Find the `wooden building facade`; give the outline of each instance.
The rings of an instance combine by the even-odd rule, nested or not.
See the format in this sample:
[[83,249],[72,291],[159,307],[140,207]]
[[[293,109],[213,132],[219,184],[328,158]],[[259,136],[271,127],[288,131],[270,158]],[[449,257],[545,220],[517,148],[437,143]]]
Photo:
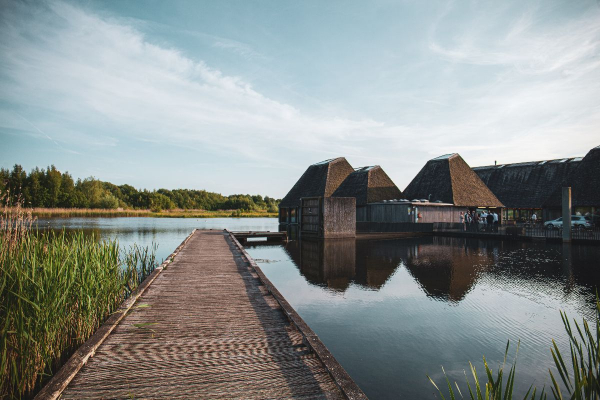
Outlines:
[[302,198],[320,197],[325,198],[330,197],[340,185],[354,170],[344,157],[326,160],[309,166],[308,168],[279,204],[279,218],[280,230],[285,230],[292,226],[297,228],[300,221],[299,217]]
[[543,204],[545,214],[547,215],[548,219],[554,219],[561,215],[561,187],[571,187],[573,214],[588,216],[596,226],[600,226],[600,145],[589,151],[579,164],[576,169],[572,170],[564,180],[550,195]]
[[600,145],[590,150],[585,157],[576,157],[539,161],[478,167],[472,169],[507,208],[503,212],[504,219],[518,221],[530,221],[534,212],[538,221],[555,219],[562,215],[561,204],[561,193],[562,187],[571,187],[573,214],[589,216],[596,225],[600,225]]
[[578,168],[582,157],[538,161],[477,167],[472,169],[506,207],[503,211],[503,219],[509,221],[530,221],[534,212],[539,220],[545,220],[552,219],[552,214],[543,210],[544,204],[551,194],[560,189],[570,174]]
[[327,197],[309,197],[301,199],[299,232],[301,236],[312,236],[320,238],[351,238],[355,237],[356,231],[356,207],[355,198]]

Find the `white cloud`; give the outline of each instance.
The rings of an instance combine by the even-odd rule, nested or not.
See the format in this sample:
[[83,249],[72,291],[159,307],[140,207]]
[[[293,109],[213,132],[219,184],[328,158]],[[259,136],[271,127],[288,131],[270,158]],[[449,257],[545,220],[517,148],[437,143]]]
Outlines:
[[[403,189],[429,157],[459,151],[471,165],[488,164],[501,154],[504,162],[542,158],[579,148],[577,156],[598,143],[600,76],[600,10],[551,26],[539,23],[536,9],[530,9],[513,23],[499,28],[491,22],[496,15],[486,12],[467,16],[461,30],[448,39],[452,45],[441,45],[434,28],[428,49],[434,58],[415,61],[414,75],[431,64],[447,78],[441,87],[424,81],[422,90],[394,93],[382,91],[371,97],[390,102],[397,96],[415,105],[409,112],[418,122],[403,123],[402,112],[393,121],[339,117],[332,111],[301,110],[283,99],[268,98],[241,76],[227,75],[192,55],[150,42],[140,31],[126,21],[100,16],[60,1],[32,5],[16,2],[4,5],[0,17],[0,100],[19,110],[20,115],[65,148],[86,146],[118,146],[123,138],[179,146],[255,164],[292,168],[290,181],[311,162],[343,154],[356,164],[381,164]],[[247,44],[207,34],[209,47],[226,49],[247,58],[265,57]],[[35,131],[31,126],[0,107],[2,127]],[[464,67],[473,67],[483,84],[460,85],[473,71]],[[567,147],[559,141],[576,141]],[[354,75],[367,81],[373,77]],[[91,132],[80,133],[86,125]],[[437,23],[443,24],[446,12]],[[338,115],[350,115],[346,109]],[[284,193],[288,188],[275,189]]]
[[[130,27],[92,15],[65,3],[51,1],[47,9],[37,9],[34,18],[25,20],[20,13],[31,12],[23,5],[14,6],[12,15],[4,13],[0,44],[4,55],[0,61],[7,77],[0,83],[5,100],[42,108],[78,119],[102,119],[111,123],[123,134],[143,140],[168,142],[173,141],[254,158],[264,158],[273,142],[295,151],[310,151],[315,148],[374,134],[383,124],[370,121],[352,121],[344,119],[316,119],[287,104],[262,96],[240,77],[228,76],[208,66],[201,60],[191,60],[176,49],[161,47],[148,42],[141,33]],[[220,40],[221,45],[241,49],[241,44]],[[352,151],[352,145],[332,145],[339,150]],[[69,142],[79,138],[62,138]]]

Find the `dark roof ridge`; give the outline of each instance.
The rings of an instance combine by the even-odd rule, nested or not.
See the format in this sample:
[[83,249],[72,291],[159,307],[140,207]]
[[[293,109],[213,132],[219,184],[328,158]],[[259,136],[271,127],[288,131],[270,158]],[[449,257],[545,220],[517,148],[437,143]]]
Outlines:
[[565,157],[553,159],[540,160],[534,161],[522,161],[511,163],[500,163],[496,165],[488,165],[472,167],[472,169],[476,169],[491,168],[503,166],[505,167],[514,166],[521,164],[531,164],[548,163],[557,161],[566,160],[573,162],[573,161],[577,162],[581,160],[574,161],[577,159],[582,159],[584,156],[577,156],[573,157]]
[[322,165],[334,163],[339,162],[342,160],[345,160],[345,157],[341,156],[340,157],[336,157],[334,158],[328,159],[311,164],[311,166]]

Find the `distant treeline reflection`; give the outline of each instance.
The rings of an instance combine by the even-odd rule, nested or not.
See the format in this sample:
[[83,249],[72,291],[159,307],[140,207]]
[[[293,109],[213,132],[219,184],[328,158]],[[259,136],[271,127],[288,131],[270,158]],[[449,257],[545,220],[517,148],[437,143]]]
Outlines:
[[60,173],[53,164],[46,169],[34,168],[29,174],[19,165],[15,165],[12,170],[0,168],[0,194],[9,193],[12,204],[21,199],[26,207],[63,208],[86,208],[109,209],[126,208],[158,211],[175,209],[216,211],[221,210],[264,211],[271,213],[277,213],[279,201],[267,196],[242,194],[226,196],[203,190],[178,189],[174,190],[161,189],[151,191],[137,189],[127,184],[117,186],[109,182],[103,182],[92,177],[74,180],[68,172]]

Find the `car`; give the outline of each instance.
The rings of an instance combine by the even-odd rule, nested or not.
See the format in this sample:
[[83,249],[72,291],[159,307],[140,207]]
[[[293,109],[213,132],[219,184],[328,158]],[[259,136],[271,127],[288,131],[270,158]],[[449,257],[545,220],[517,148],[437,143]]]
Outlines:
[[[571,215],[571,227],[579,229],[587,229],[592,227],[590,221],[583,216]],[[562,229],[563,225],[562,217],[553,220],[544,222],[544,227],[547,229]]]

